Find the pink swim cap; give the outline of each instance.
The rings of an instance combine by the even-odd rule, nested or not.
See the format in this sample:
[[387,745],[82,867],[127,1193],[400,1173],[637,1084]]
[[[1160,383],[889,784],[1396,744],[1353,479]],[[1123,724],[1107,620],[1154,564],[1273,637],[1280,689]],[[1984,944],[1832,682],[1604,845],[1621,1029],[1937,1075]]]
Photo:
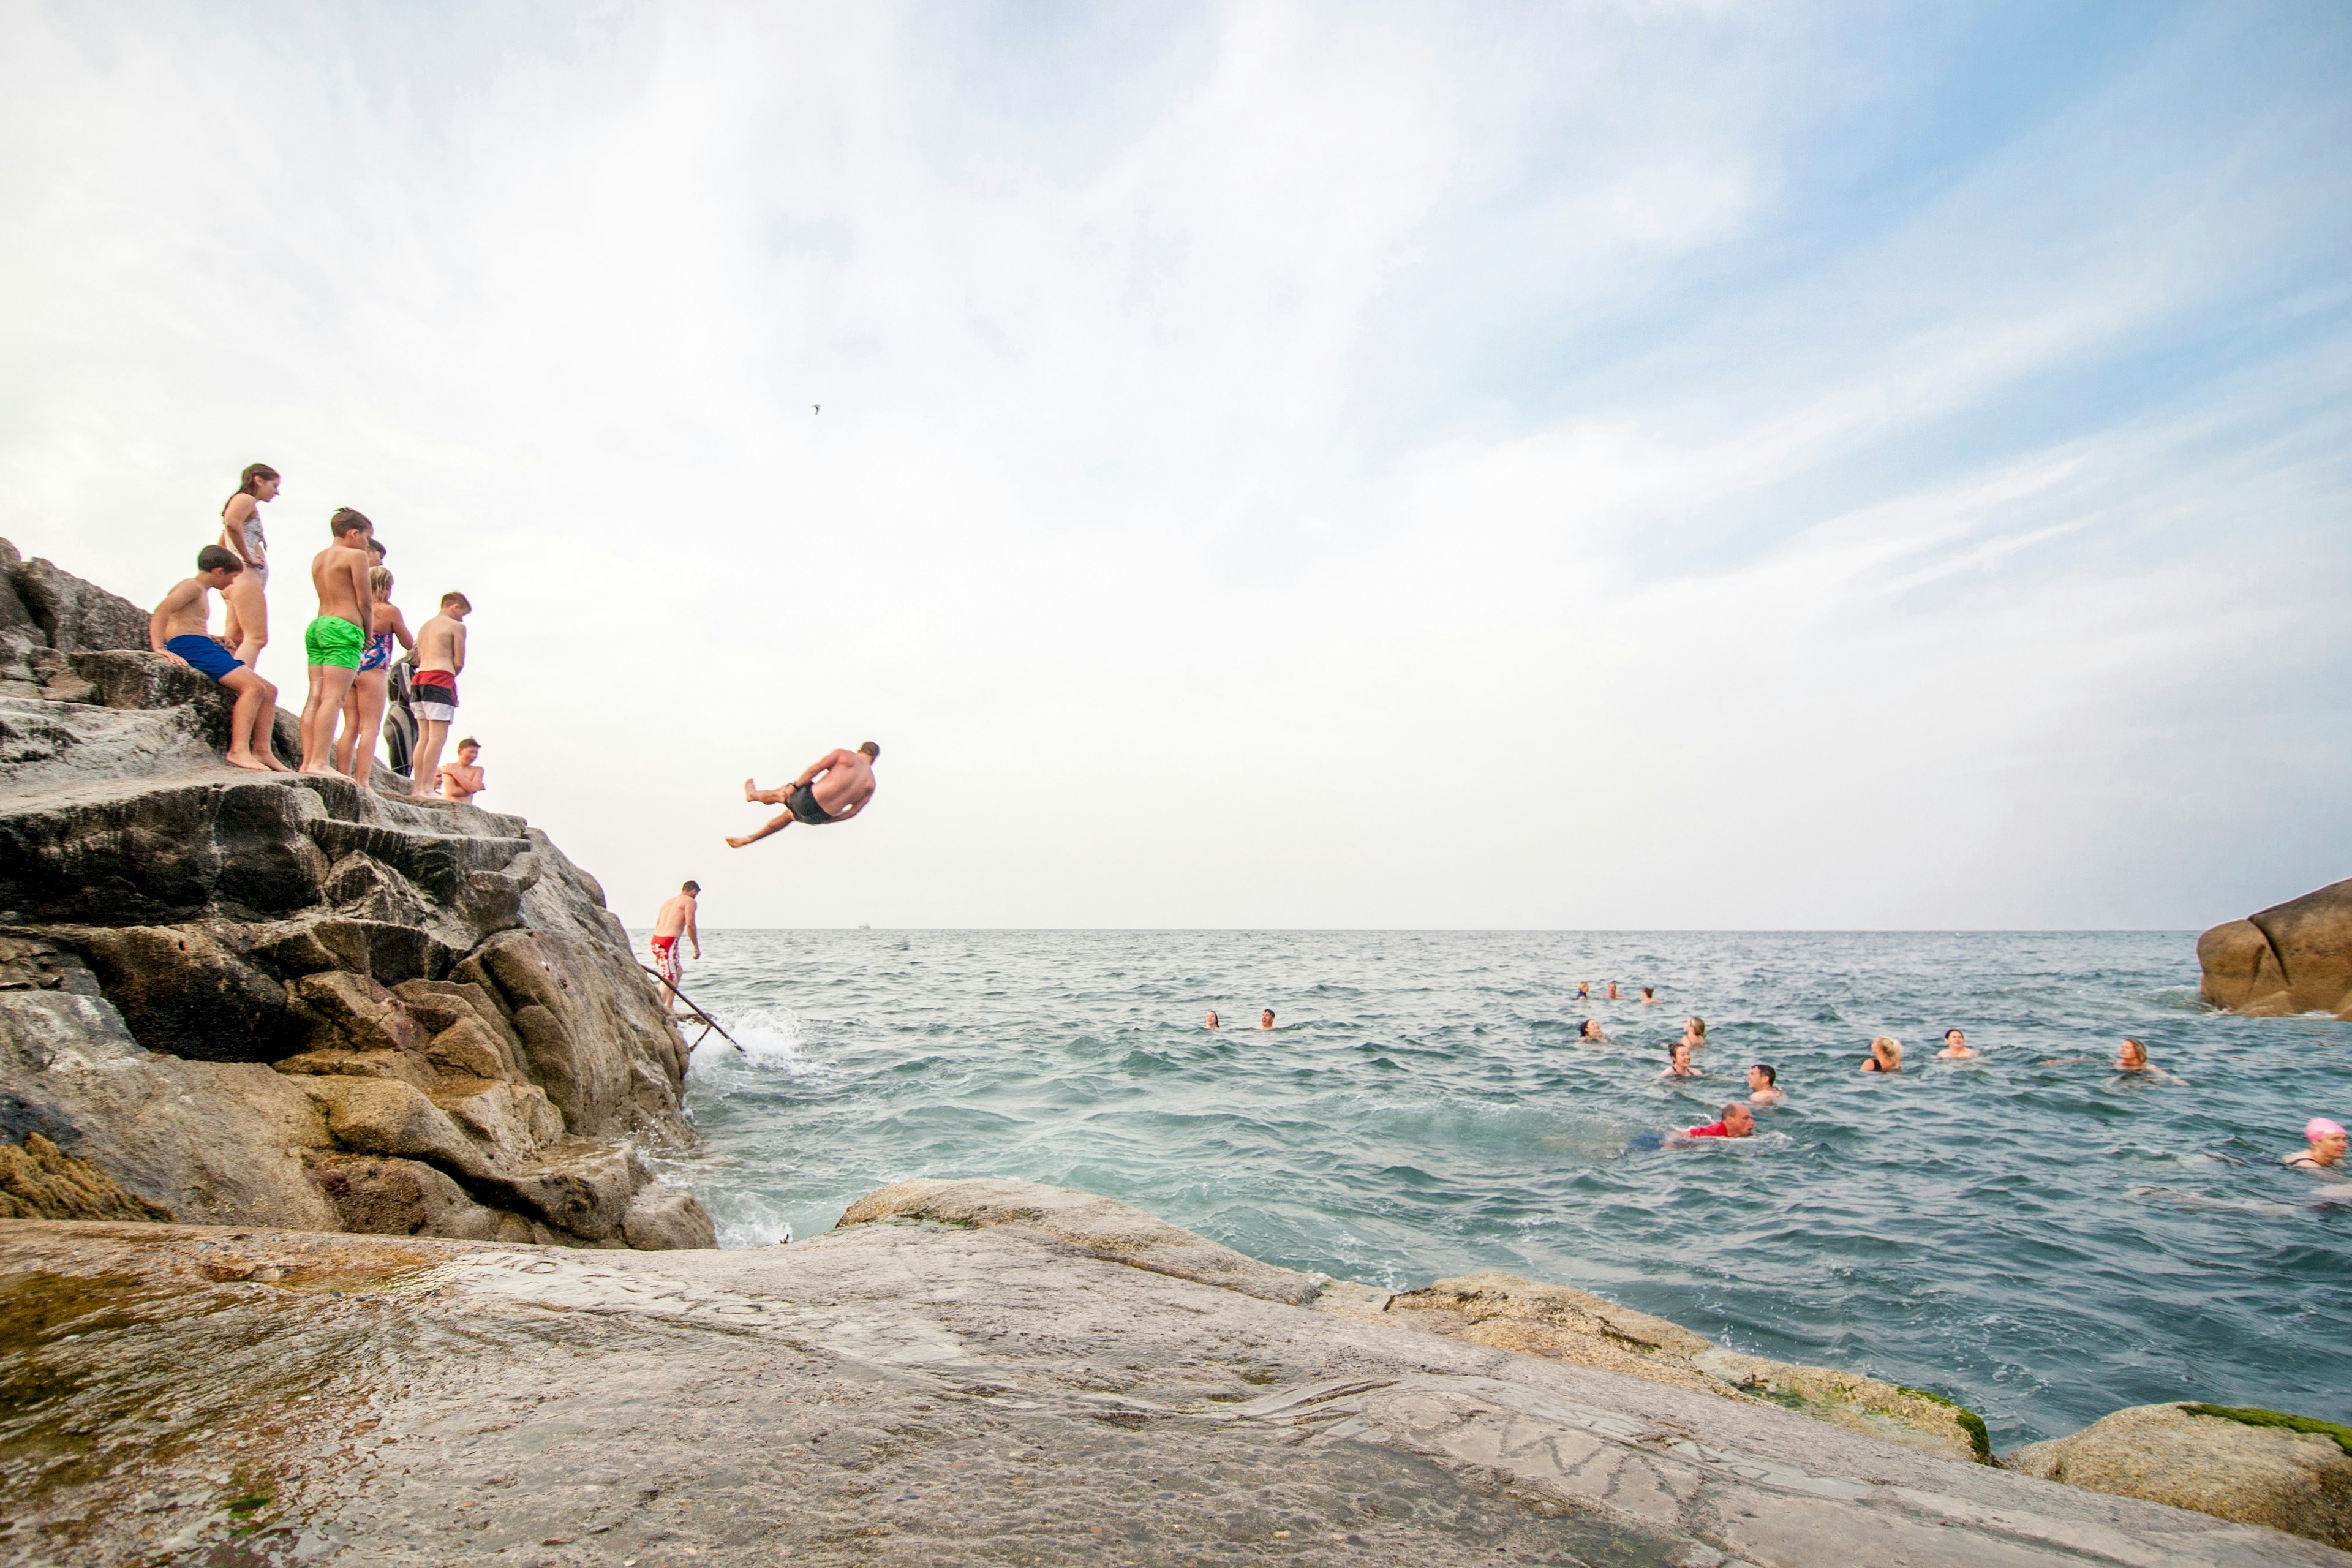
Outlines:
[[2307,1142],[2316,1142],[2325,1139],[2345,1135],[2345,1129],[2337,1123],[2326,1118],[2313,1118],[2306,1125],[2305,1131]]

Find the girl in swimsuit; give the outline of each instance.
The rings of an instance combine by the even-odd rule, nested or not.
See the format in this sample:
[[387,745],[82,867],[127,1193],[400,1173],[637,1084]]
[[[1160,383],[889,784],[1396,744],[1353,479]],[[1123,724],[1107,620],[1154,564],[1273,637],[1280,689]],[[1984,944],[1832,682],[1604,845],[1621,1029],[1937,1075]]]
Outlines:
[[356,727],[347,727],[338,747],[337,766],[364,786],[383,728],[388,700],[388,680],[394,639],[413,653],[415,641],[401,613],[388,601],[394,580],[386,568],[379,565],[370,570],[369,578],[373,603],[372,632],[364,646],[358,672],[352,688],[359,710]]
[[1874,1038],[1870,1046],[1870,1055],[1864,1059],[1858,1070],[1864,1073],[1899,1073],[1902,1069],[1902,1046],[1891,1037],[1881,1036]]
[[266,542],[257,506],[275,499],[281,484],[278,474],[266,464],[255,463],[243,469],[239,489],[224,505],[221,543],[237,555],[246,567],[221,594],[226,605],[225,639],[236,658],[251,668],[268,640],[267,583],[268,574]]

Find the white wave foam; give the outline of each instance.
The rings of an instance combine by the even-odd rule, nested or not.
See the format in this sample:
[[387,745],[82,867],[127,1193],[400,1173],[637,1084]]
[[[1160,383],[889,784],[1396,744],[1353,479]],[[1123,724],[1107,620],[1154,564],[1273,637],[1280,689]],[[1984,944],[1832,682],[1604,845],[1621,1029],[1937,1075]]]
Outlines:
[[822,1070],[824,1065],[808,1042],[802,1022],[788,1008],[764,1007],[719,1020],[743,1050],[730,1049],[725,1038],[714,1032],[693,1054],[698,1068],[782,1070],[791,1077],[803,1077]]

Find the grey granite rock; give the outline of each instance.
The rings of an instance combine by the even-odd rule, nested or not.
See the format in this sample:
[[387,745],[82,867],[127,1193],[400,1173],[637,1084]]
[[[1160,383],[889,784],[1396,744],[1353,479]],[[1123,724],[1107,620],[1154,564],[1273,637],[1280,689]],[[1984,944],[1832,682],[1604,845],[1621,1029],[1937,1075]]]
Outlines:
[[[652,1181],[636,1146],[683,1150],[693,1139],[678,1103],[688,1055],[595,882],[519,817],[319,778],[241,773],[220,762],[226,694],[145,648],[146,615],[45,562],[24,563],[1,541],[0,715],[0,993],[40,993],[50,1037],[81,1027],[114,1069],[115,1099],[68,1096],[22,1051],[0,1066],[1,1132],[40,1131],[139,1195],[184,1217],[326,1226],[375,1224],[479,1237],[487,1222],[583,1246],[710,1244],[709,1221],[688,1194],[636,1201]],[[245,1104],[212,1127],[153,1110],[191,1083]],[[110,1142],[110,1104],[147,1107],[143,1140]],[[78,992],[99,1005],[69,1016],[54,1005],[56,992]],[[231,1151],[268,1131],[241,1179]],[[305,1171],[335,1185],[329,1202]]]

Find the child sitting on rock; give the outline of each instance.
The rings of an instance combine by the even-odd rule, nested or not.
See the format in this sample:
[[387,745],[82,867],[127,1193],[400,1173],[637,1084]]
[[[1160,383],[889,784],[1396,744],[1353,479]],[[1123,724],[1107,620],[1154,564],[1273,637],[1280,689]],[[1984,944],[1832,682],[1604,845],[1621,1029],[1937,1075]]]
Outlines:
[[242,560],[221,545],[207,545],[198,552],[195,575],[175,585],[152,613],[149,630],[152,651],[202,674],[236,694],[226,759],[233,766],[252,771],[289,771],[276,760],[270,746],[278,689],[208,634],[211,593],[226,589],[245,569]]

